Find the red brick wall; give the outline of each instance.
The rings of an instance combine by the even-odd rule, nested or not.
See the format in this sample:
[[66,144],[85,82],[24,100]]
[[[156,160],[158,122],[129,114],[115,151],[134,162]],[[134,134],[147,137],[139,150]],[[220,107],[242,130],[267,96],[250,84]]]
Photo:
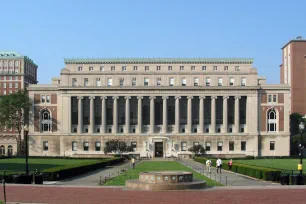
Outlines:
[[284,103],[284,93],[279,93],[278,96],[278,103]]
[[40,94],[34,94],[34,104],[39,104],[40,102]]
[[266,93],[262,93],[261,96],[261,103],[267,103],[267,94]]
[[51,94],[51,104],[57,104],[57,94]]

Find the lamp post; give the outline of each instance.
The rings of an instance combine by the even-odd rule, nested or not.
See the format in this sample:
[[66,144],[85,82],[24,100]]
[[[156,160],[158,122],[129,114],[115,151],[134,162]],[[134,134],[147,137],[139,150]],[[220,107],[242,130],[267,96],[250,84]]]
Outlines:
[[299,167],[300,173],[300,179],[303,179],[303,171],[302,167],[303,151],[304,147],[303,142],[303,132],[305,128],[305,124],[302,122],[301,121],[299,125],[300,135],[300,142],[299,146],[300,150],[300,169]]
[[29,130],[28,125],[26,125],[24,126],[25,138],[25,150],[26,156],[25,154],[26,158],[26,174],[28,177],[29,173],[28,160],[28,134]]

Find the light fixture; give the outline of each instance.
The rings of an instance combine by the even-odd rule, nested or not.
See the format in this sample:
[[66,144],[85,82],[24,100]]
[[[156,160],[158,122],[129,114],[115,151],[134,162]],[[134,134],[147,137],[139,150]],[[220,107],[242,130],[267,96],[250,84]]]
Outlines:
[[299,130],[302,131],[304,131],[305,127],[305,124],[302,122],[300,122],[299,126]]

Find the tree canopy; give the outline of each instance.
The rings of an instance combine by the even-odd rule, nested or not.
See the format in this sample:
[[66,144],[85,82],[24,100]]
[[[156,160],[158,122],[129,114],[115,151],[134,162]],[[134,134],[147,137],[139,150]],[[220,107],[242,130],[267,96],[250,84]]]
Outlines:
[[200,156],[205,155],[206,151],[205,153],[205,148],[200,144],[196,145],[195,145],[189,148],[188,151],[193,152],[196,156]]
[[132,147],[127,145],[126,142],[118,140],[111,140],[107,141],[104,148],[104,152],[105,154],[110,153],[123,154],[121,153],[128,152],[132,152],[133,150],[133,148]]

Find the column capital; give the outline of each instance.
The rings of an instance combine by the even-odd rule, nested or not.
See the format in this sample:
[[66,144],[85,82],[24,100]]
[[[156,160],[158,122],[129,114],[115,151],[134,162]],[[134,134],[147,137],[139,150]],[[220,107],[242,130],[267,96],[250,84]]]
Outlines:
[[181,99],[181,96],[175,96],[175,99]]
[[214,100],[218,98],[218,96],[211,96],[211,100]]
[[115,100],[119,99],[119,97],[118,96],[114,96],[114,97],[111,98]]
[[90,96],[89,99],[93,100],[94,98],[95,100],[95,96]]
[[100,97],[103,101],[103,99],[107,99],[107,96],[102,96]]
[[193,99],[193,96],[187,96],[187,99]]
[[240,99],[241,99],[241,96],[235,96],[235,100]]
[[166,100],[170,98],[167,96],[163,96],[162,99],[166,99]]
[[199,96],[199,99],[205,99],[207,97],[205,96]]
[[83,100],[85,98],[83,96],[80,96],[76,98],[79,99]]
[[224,101],[225,100],[229,99],[229,96],[223,96]]
[[132,98],[130,96],[126,96],[125,99],[128,100]]
[[139,100],[142,100],[143,98],[143,96],[137,96],[138,101]]
[[152,99],[156,99],[156,96],[151,96],[148,98]]

